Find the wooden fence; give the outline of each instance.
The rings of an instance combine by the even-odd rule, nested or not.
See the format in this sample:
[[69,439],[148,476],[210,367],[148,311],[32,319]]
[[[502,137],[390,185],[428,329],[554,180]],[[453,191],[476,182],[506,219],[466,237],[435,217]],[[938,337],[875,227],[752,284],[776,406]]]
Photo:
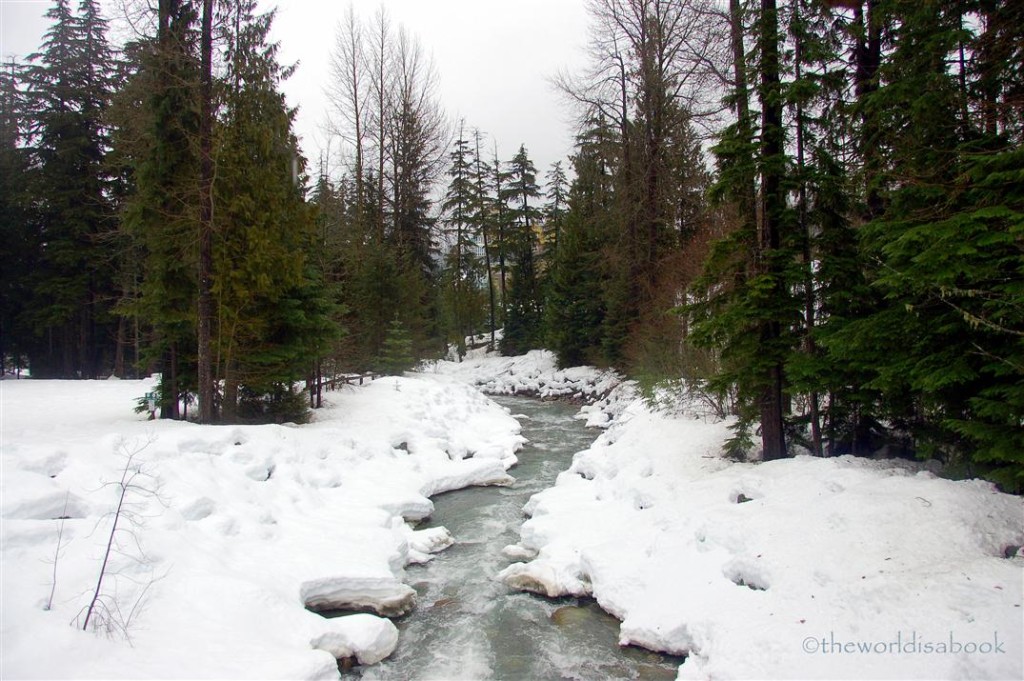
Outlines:
[[310,397],[310,408],[318,408],[322,406],[322,394],[325,389],[329,391],[336,390],[343,385],[363,385],[365,381],[371,381],[378,377],[378,374],[371,372],[360,374],[343,374],[328,378],[323,378],[316,382],[307,383],[307,387]]

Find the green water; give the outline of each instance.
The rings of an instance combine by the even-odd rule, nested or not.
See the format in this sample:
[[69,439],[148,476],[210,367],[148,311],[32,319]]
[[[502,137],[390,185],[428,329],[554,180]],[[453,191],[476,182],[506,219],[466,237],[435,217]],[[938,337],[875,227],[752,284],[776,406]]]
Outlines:
[[397,622],[400,630],[399,646],[392,657],[378,665],[354,669],[352,673],[365,679],[674,679],[680,660],[617,644],[619,623],[590,600],[564,599],[551,600],[511,590],[493,577],[512,561],[502,555],[502,547],[518,542],[523,506],[531,495],[554,484],[557,474],[568,467],[574,453],[586,449],[598,433],[572,418],[578,408],[571,405],[520,398],[496,398],[517,416],[530,443],[518,453],[520,463],[509,471],[518,481],[510,488],[470,488],[435,497],[435,513],[425,526],[445,526],[458,542],[426,565],[407,568],[407,580],[418,592],[416,611]]

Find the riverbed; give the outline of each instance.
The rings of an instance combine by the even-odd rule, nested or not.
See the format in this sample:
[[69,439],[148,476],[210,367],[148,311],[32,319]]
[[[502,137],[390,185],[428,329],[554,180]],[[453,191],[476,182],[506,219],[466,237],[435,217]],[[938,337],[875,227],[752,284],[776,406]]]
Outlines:
[[435,512],[425,527],[444,526],[453,534],[457,543],[426,565],[408,568],[408,581],[418,592],[415,612],[396,622],[401,633],[396,653],[379,665],[351,670],[357,676],[368,679],[674,679],[681,660],[630,647],[618,647],[618,621],[605,613],[590,599],[550,599],[513,591],[493,577],[512,561],[501,553],[505,545],[518,543],[523,507],[531,495],[552,485],[559,472],[569,467],[573,454],[588,447],[598,433],[572,417],[579,408],[570,404],[500,396],[497,400],[517,417],[529,442],[518,454],[519,464],[509,472],[518,480],[512,487],[470,488],[434,497]]

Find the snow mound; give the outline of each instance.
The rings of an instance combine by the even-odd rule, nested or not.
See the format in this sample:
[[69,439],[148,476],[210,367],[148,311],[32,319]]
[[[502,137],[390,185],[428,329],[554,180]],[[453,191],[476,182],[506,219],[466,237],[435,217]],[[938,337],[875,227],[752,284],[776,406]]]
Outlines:
[[492,353],[475,352],[468,355],[462,362],[442,361],[435,362],[424,369],[424,374],[443,376],[477,387],[485,393],[497,395],[520,395],[551,399],[558,398],[592,402],[607,396],[624,379],[614,372],[600,370],[594,367],[578,367],[558,369],[556,356],[548,350],[535,350],[521,356],[505,357]]
[[313,648],[326,651],[338,659],[355,657],[360,664],[367,665],[374,664],[390,656],[397,646],[399,636],[397,628],[390,620],[367,614],[356,614],[327,620],[329,630],[311,640],[310,644]]

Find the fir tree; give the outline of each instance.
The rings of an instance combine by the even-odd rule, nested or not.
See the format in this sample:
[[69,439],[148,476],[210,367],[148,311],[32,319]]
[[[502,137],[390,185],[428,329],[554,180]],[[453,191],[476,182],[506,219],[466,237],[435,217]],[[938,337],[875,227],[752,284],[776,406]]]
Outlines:
[[139,296],[123,307],[149,334],[142,361],[161,370],[161,418],[181,418],[179,406],[195,385],[197,258],[195,238],[199,162],[196,142],[199,126],[198,76],[199,61],[195,52],[195,12],[190,3],[170,0],[159,4],[157,37],[141,45],[142,64],[129,87],[138,88],[141,107],[136,122],[139,131],[131,136],[137,143],[129,155],[135,191],[125,202],[122,227],[142,254],[144,276],[139,286]]
[[481,135],[479,130],[474,130],[475,145],[473,162],[474,186],[473,224],[480,234],[488,294],[488,326],[490,334],[489,348],[494,350],[496,331],[498,324],[498,312],[495,289],[495,281],[492,256],[491,237],[493,222],[492,201],[488,194],[487,183],[490,174],[487,165],[483,160],[480,149]]
[[68,0],[57,0],[46,16],[53,22],[27,74],[31,117],[28,131],[32,157],[32,190],[38,205],[37,265],[32,278],[32,322],[39,341],[32,353],[33,376],[94,377],[112,368],[112,345],[107,341],[110,325],[109,306],[113,287],[111,268],[104,266],[111,258],[100,238],[112,229],[112,216],[104,158],[110,145],[103,117],[111,99],[114,60],[105,38],[105,24],[94,0],[83,0],[76,17]]
[[448,247],[445,258],[443,295],[450,329],[448,341],[455,341],[459,358],[465,354],[465,338],[473,333],[482,316],[482,302],[480,288],[480,264],[477,254],[479,247],[477,240],[478,227],[474,217],[475,209],[478,202],[473,173],[473,161],[468,140],[463,137],[462,128],[450,154],[451,164],[448,171],[450,181],[442,205],[446,217]]
[[291,128],[293,114],[288,108],[279,84],[289,71],[277,63],[277,45],[268,41],[274,13],[255,15],[255,1],[239,5],[227,57],[227,70],[221,119],[217,130],[215,204],[215,231],[217,235],[213,261],[213,291],[217,306],[215,342],[218,378],[225,383],[223,406],[226,419],[234,416],[240,385],[251,393],[271,398],[306,375],[315,359],[317,344],[331,339],[330,307],[309,260],[315,240],[314,215],[302,196],[299,173],[302,165]]
[[557,252],[559,237],[562,230],[562,226],[567,210],[569,183],[563,170],[561,161],[554,162],[547,174],[546,193],[547,202],[544,207],[544,229],[543,244],[545,251]]
[[390,324],[375,365],[375,371],[384,375],[399,375],[415,366],[416,362],[413,353],[413,344],[410,335],[396,315]]
[[603,155],[607,148],[596,135],[581,135],[577,142],[577,150],[572,159],[575,178],[568,194],[568,210],[563,219],[560,243],[551,262],[544,310],[545,336],[548,347],[557,354],[559,365],[564,367],[598,363],[601,355],[601,331],[604,313],[602,272],[612,217],[609,207],[614,200],[607,171],[608,161]]
[[23,122],[25,115],[25,102],[18,85],[23,80],[22,66],[12,60],[0,67],[0,175],[5,179],[0,185],[0,223],[2,230],[0,241],[0,258],[5,264],[0,275],[0,375],[5,375],[10,363],[17,369],[22,368],[22,356],[34,346],[34,335],[27,316],[32,292],[28,285],[39,250],[35,234],[27,182],[29,159],[23,144]]
[[512,281],[507,304],[502,350],[506,354],[520,354],[538,345],[541,337],[542,301],[540,278],[536,263],[535,255],[541,212],[535,204],[541,193],[536,182],[536,171],[526,152],[525,146],[521,146],[518,152],[509,164],[506,200],[513,227],[509,244],[513,258]]

